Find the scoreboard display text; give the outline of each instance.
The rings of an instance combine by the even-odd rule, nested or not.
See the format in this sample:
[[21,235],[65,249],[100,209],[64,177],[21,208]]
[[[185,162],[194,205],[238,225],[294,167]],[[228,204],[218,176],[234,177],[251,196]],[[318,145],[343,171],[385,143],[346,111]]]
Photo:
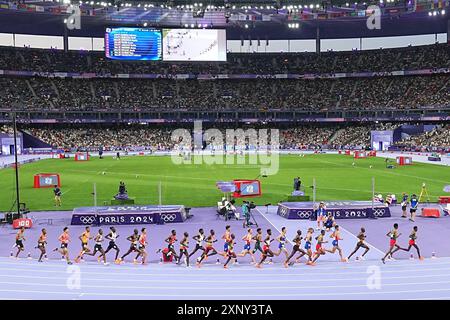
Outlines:
[[161,60],[162,54],[162,35],[160,30],[149,28],[140,28],[123,27],[119,28],[107,28],[105,35],[105,53],[107,58],[118,60],[142,60],[150,61]]

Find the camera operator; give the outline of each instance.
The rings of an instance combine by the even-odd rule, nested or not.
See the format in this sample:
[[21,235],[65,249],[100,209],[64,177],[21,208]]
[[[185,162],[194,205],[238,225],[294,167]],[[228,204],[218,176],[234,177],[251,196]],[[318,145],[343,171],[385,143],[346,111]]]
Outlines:
[[253,201],[251,202],[244,201],[243,208],[244,209],[244,204],[247,208],[244,214],[244,210],[243,210],[244,218],[243,228],[248,227],[252,225],[251,221],[250,223],[251,213],[251,209],[257,208]]

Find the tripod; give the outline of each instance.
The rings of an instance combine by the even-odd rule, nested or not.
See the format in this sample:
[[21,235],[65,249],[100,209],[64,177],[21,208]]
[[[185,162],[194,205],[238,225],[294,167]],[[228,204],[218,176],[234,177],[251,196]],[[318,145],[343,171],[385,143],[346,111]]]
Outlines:
[[427,201],[427,202],[431,202],[430,201],[429,195],[427,191],[426,184],[424,183],[423,182],[422,186],[418,201],[420,202],[418,203],[420,203],[423,196],[426,195]]
[[[252,225],[256,225],[256,227],[259,227],[258,223],[257,223],[255,218],[254,217],[254,216],[251,211],[251,208],[249,208],[248,213],[249,218],[244,217],[248,223],[247,223],[246,227],[248,227]],[[250,221],[251,218],[253,221],[253,223],[251,222]]]

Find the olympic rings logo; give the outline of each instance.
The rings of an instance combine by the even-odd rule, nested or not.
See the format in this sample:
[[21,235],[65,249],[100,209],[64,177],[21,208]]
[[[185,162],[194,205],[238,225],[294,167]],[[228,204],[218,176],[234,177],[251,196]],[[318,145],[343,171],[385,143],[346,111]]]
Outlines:
[[94,216],[82,216],[79,218],[82,223],[85,224],[92,224],[96,219],[96,217]]
[[160,218],[164,221],[167,222],[173,222],[177,217],[177,215],[175,214],[161,214]]
[[302,219],[307,219],[311,217],[312,212],[310,211],[298,211],[297,214],[298,217]]
[[383,217],[385,214],[385,209],[381,208],[382,209],[374,209],[374,213],[373,211],[374,216],[379,217]]

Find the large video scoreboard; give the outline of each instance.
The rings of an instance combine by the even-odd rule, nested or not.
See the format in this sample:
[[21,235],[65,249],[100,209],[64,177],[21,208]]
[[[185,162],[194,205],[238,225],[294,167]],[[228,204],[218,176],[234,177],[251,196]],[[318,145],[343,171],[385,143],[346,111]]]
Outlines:
[[107,28],[105,35],[105,53],[107,58],[119,60],[147,60],[152,61],[157,60],[161,60],[162,44],[162,39],[161,31],[157,29],[147,28],[135,28],[124,27],[120,28]]
[[130,60],[153,61],[157,60],[172,61],[226,61],[227,52],[226,45],[226,31],[223,29],[165,29],[122,27],[116,28],[107,28],[105,35],[105,54],[107,58],[118,60]]

